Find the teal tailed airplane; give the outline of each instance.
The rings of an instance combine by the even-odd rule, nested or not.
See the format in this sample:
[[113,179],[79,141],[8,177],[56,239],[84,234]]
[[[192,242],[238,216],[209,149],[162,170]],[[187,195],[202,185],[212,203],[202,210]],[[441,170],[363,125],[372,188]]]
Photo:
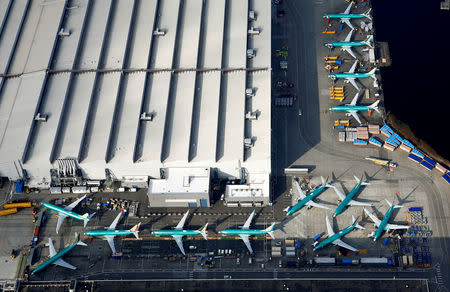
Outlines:
[[241,229],[228,229],[220,231],[219,230],[219,234],[226,235],[239,235],[242,240],[243,240],[248,249],[251,255],[253,252],[249,239],[249,235],[262,235],[269,234],[274,240],[274,236],[273,231],[275,223],[272,223],[268,228],[260,230],[251,229],[249,228],[255,214],[255,210],[252,211],[252,212]]
[[113,255],[117,255],[117,254],[114,243],[114,237],[117,236],[124,236],[132,234],[138,239],[139,239],[138,232],[139,234],[139,228],[141,223],[138,224],[132,227],[131,229],[127,230],[117,230],[115,229],[118,223],[123,212],[122,210],[109,227],[105,230],[98,230],[86,231],[85,234],[86,236],[97,237],[103,237],[103,239],[107,241],[112,251]]
[[337,233],[334,233],[333,229],[328,218],[328,216],[326,216],[326,220],[327,228],[328,238],[327,238],[319,243],[315,243],[314,246],[314,251],[324,247],[330,244],[337,245],[344,248],[348,249],[352,251],[357,251],[359,250],[355,248],[344,242],[340,239],[342,237],[353,230],[354,230],[354,228],[364,229],[364,227],[363,227],[358,224],[357,225],[357,221],[352,215],[352,225],[349,226],[345,228]]
[[87,224],[90,219],[94,216],[95,212],[90,215],[87,213],[83,214],[85,215],[80,215],[76,213],[72,212],[72,209],[78,205],[86,196],[87,195],[85,195],[80,198],[71,204],[63,208],[54,205],[46,202],[42,203],[45,207],[52,210],[57,212],[58,214],[58,219],[56,229],[56,233],[58,233],[61,226],[63,222],[66,217],[71,217],[73,218],[84,222],[84,226],[85,228]]
[[388,202],[389,208],[384,216],[382,220],[380,220],[375,216],[367,210],[364,207],[364,212],[369,216],[374,223],[374,227],[378,227],[376,231],[368,236],[372,237],[373,236],[375,242],[379,237],[380,237],[385,230],[389,232],[390,230],[401,229],[409,229],[410,227],[406,225],[402,225],[390,224],[388,222],[395,208],[400,208],[403,206],[399,205],[394,205],[391,203],[386,199],[387,204]]
[[206,230],[207,228],[208,223],[207,223],[201,228],[197,230],[184,230],[183,227],[185,223],[187,217],[189,213],[189,210],[188,210],[175,228],[174,230],[156,230],[152,232],[152,234],[162,236],[172,236],[173,238],[176,242],[183,255],[185,255],[185,252],[182,241],[183,236],[194,236],[200,234],[202,235],[205,240],[207,240]]
[[369,183],[363,182],[355,176],[354,177],[357,183],[353,189],[349,192],[347,196],[346,196],[335,186],[331,186],[335,191],[339,198],[341,202],[336,209],[333,214],[333,217],[335,217],[343,212],[348,205],[353,206],[372,206],[372,204],[368,203],[364,203],[353,200],[353,199],[358,192],[361,186],[364,185],[369,185]]
[[81,241],[78,234],[76,232],[74,241],[68,246],[59,252],[57,253],[55,249],[51,238],[49,238],[49,242],[48,242],[50,258],[35,268],[31,274],[33,275],[34,274],[45,268],[50,264],[57,265],[74,270],[76,269],[76,267],[66,262],[62,259],[61,258],[67,253],[75,247],[75,246],[80,245],[86,246],[86,244]]
[[336,42],[331,42],[325,43],[325,46],[331,49],[334,48],[339,47],[343,50],[347,52],[355,59],[358,59],[352,50],[352,47],[368,46],[371,48],[373,48],[372,44],[373,40],[373,36],[368,36],[366,40],[364,41],[354,42],[350,41],[354,30],[352,29],[347,36],[344,41]]
[[374,110],[378,112],[379,114],[378,106],[379,100],[375,101],[373,104],[365,106],[360,106],[356,105],[357,100],[359,95],[359,92],[357,92],[351,103],[346,105],[339,106],[335,106],[330,108],[331,111],[347,111],[346,115],[350,116],[350,115],[361,125],[362,123],[357,113],[359,111],[369,111]]
[[324,181],[323,177],[321,177],[322,181],[322,185],[318,187],[310,194],[306,196],[302,189],[300,187],[299,183],[295,180],[293,180],[293,185],[294,183],[295,188],[298,192],[300,197],[298,203],[292,206],[287,207],[287,208],[283,210],[286,212],[286,216],[290,215],[296,212],[306,205],[308,208],[315,207],[331,210],[330,208],[314,202],[313,199],[323,192],[322,191],[327,187],[329,187],[332,185],[327,184],[328,176]]
[[366,73],[355,73],[356,65],[357,67],[358,60],[355,60],[355,61],[351,68],[349,72],[341,73],[334,73],[327,76],[333,80],[342,79],[346,80],[343,82],[351,83],[356,89],[359,93],[360,89],[356,83],[355,79],[366,78],[370,77],[376,80],[375,74],[376,68],[372,69],[370,72]]
[[362,14],[350,14],[350,10],[352,6],[352,1],[347,8],[344,13],[336,14],[328,14],[324,15],[324,18],[331,19],[340,19],[341,23],[346,23],[351,29],[355,29],[349,20],[354,19],[358,19],[367,18],[372,21],[372,18],[369,13],[370,13],[371,9],[369,9],[366,13]]

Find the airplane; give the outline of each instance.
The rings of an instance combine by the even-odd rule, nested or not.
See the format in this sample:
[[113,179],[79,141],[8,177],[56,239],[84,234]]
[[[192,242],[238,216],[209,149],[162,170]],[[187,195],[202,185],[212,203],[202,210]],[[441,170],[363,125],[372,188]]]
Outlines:
[[364,207],[364,212],[369,216],[374,223],[374,227],[378,227],[376,231],[369,235],[371,237],[373,236],[375,242],[379,237],[380,237],[384,230],[388,231],[398,229],[409,229],[410,227],[411,226],[403,225],[389,224],[388,222],[394,210],[394,209],[404,207],[400,205],[394,205],[391,203],[386,199],[385,199],[389,206],[390,206],[383,218],[384,219],[380,220],[375,216],[367,210]]
[[359,93],[361,91],[360,90],[355,81],[355,79],[365,78],[372,77],[375,81],[376,79],[375,75],[376,68],[374,68],[370,71],[367,73],[355,73],[356,66],[359,60],[355,60],[355,61],[351,68],[349,72],[339,73],[334,73],[329,75],[328,77],[333,80],[340,79],[345,79],[344,83],[345,82],[350,83],[356,88]]
[[95,214],[95,212],[90,215],[87,213],[83,214],[85,215],[80,215],[76,213],[71,211],[71,210],[79,204],[86,196],[87,195],[85,195],[80,198],[71,204],[63,208],[54,205],[46,202],[42,203],[45,207],[54,211],[58,212],[58,219],[56,229],[56,233],[58,234],[60,228],[63,222],[66,217],[71,217],[78,220],[84,221],[84,226],[85,228],[88,222]]
[[352,216],[352,225],[349,226],[338,232],[339,233],[334,233],[333,229],[327,216],[326,215],[326,219],[328,238],[322,241],[314,246],[314,251],[318,249],[322,248],[332,243],[332,244],[337,245],[350,250],[353,251],[357,251],[359,250],[355,248],[344,242],[340,239],[342,237],[353,230],[354,228],[365,229],[365,228],[359,225],[353,215]]
[[48,265],[52,264],[57,265],[74,270],[76,269],[76,267],[66,262],[62,259],[61,258],[76,246],[79,245],[86,246],[86,244],[80,240],[79,234],[75,233],[75,238],[73,242],[68,246],[64,248],[64,249],[57,253],[55,249],[51,238],[48,238],[49,242],[48,243],[50,255],[50,258],[38,266],[33,270],[32,275],[47,267]]
[[359,190],[362,184],[363,185],[369,185],[369,183],[363,182],[355,176],[354,177],[357,183],[351,191],[345,196],[337,187],[333,185],[331,186],[335,191],[339,198],[341,202],[336,209],[333,214],[333,217],[335,217],[343,212],[344,210],[348,205],[353,206],[372,206],[372,204],[368,203],[364,203],[353,200],[353,198]]
[[189,210],[188,210],[175,228],[174,230],[156,230],[152,232],[152,234],[157,235],[168,236],[172,236],[173,238],[176,242],[183,255],[185,255],[185,252],[182,241],[183,236],[191,236],[201,234],[204,238],[206,241],[207,239],[206,231],[208,223],[207,222],[204,226],[197,230],[184,230],[183,227],[185,223],[187,217],[189,213]]
[[251,229],[249,228],[253,218],[255,214],[255,210],[252,211],[252,212],[241,229],[228,229],[220,231],[219,230],[219,234],[228,235],[239,235],[244,242],[248,249],[251,255],[252,254],[254,253],[251,246],[249,239],[250,234],[251,235],[261,235],[268,234],[273,238],[271,239],[275,239],[274,236],[273,231],[275,223],[272,223],[268,228],[260,230]]
[[356,55],[354,53],[351,48],[354,47],[365,46],[369,46],[370,48],[374,48],[371,44],[372,41],[373,43],[373,35],[366,37],[368,38],[364,41],[354,42],[350,41],[354,30],[352,29],[347,36],[344,41],[336,42],[331,42],[325,43],[325,46],[331,49],[334,48],[339,47],[346,51],[355,59],[357,59]]
[[307,196],[305,194],[301,188],[296,180],[292,180],[300,196],[299,202],[295,204],[295,205],[287,207],[287,208],[283,210],[286,212],[286,216],[290,215],[296,212],[306,205],[309,207],[307,208],[316,207],[331,210],[330,208],[314,202],[313,199],[319,195],[324,189],[325,187],[329,187],[332,185],[327,184],[328,176],[325,181],[321,176],[322,181],[322,185],[316,188],[312,193]]
[[107,229],[108,230],[97,230],[87,231],[84,233],[86,236],[90,236],[103,237],[108,243],[112,251],[113,255],[117,255],[117,254],[114,243],[114,237],[117,236],[124,236],[132,234],[138,239],[139,239],[138,232],[139,234],[139,228],[141,224],[141,223],[138,224],[132,227],[131,229],[127,230],[116,230],[115,228],[119,221],[121,216],[123,213],[123,211],[121,211],[112,223]]
[[324,15],[324,18],[331,19],[340,19],[341,23],[346,23],[351,29],[355,29],[352,24],[351,25],[350,19],[356,19],[367,18],[372,21],[372,18],[369,13],[370,13],[371,9],[369,9],[366,13],[362,14],[350,14],[350,10],[353,3],[351,2],[347,8],[344,13],[336,14],[328,14]]
[[361,126],[363,124],[362,123],[357,113],[359,111],[367,111],[374,110],[380,113],[378,109],[379,100],[375,101],[373,104],[365,106],[360,106],[356,105],[357,100],[359,95],[358,91],[350,104],[339,106],[335,106],[330,108],[329,110],[334,111],[347,111],[346,115],[349,116],[351,115]]

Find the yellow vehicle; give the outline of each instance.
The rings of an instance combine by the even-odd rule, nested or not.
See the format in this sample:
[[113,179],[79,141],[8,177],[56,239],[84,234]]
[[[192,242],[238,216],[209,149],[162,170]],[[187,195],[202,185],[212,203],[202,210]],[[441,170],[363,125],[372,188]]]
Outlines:
[[0,210],[0,216],[3,216],[16,213],[18,212],[18,209],[16,208],[10,208],[12,209]]
[[321,33],[326,34],[335,34],[336,32],[337,31],[332,31],[326,30]]
[[347,127],[349,126],[349,120],[335,120],[334,122],[334,126],[336,127],[340,125],[343,125]]
[[324,69],[329,70],[334,69],[332,70],[336,70],[340,67],[338,66],[336,66],[326,65],[324,68]]
[[325,55],[324,60],[337,60],[338,57],[336,56],[326,56]]
[[37,203],[25,202],[22,202],[18,203],[11,203],[3,205],[4,209],[19,208],[25,208],[33,206],[37,205],[35,204]]
[[344,87],[333,87],[335,86],[331,87],[328,89],[331,91],[343,91],[344,89]]

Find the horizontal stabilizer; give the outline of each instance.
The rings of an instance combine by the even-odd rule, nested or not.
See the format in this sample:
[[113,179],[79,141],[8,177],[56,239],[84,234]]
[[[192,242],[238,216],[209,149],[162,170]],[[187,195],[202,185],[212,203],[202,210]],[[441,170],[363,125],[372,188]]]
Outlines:
[[204,226],[199,229],[198,230],[205,240],[207,240],[207,233],[206,235],[208,223],[207,222]]

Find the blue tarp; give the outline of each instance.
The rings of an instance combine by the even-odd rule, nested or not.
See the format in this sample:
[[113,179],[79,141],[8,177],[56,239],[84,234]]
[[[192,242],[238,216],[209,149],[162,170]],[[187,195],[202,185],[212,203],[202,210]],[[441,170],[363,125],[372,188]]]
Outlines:
[[427,162],[426,161],[422,161],[420,164],[426,168],[430,170],[434,169],[433,168],[433,166]]
[[424,156],[423,159],[424,160],[434,167],[436,164],[437,163],[428,157]]
[[418,163],[419,163],[423,160],[421,158],[413,154],[409,154],[408,157],[409,158]]
[[448,173],[445,174],[441,176],[448,182],[446,183],[450,183],[450,177]]
[[413,154],[419,157],[423,158],[424,156],[421,152],[416,149],[413,149],[412,152]]

